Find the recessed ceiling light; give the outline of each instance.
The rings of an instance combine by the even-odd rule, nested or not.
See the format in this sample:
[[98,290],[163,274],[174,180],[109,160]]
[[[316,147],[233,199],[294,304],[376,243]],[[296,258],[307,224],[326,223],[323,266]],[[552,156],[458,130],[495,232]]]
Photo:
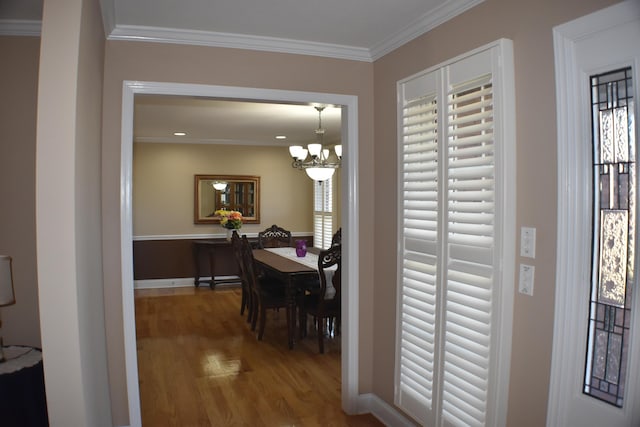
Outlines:
[[174,132],[174,134],[173,132],[174,136],[186,136],[186,132]]
[[274,138],[279,139],[285,139],[288,138],[284,135],[278,135]]

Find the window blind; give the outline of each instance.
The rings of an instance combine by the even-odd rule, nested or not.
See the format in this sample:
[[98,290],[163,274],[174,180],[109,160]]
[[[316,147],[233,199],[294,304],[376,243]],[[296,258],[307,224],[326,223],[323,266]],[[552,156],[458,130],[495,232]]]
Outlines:
[[486,407],[489,372],[493,270],[494,212],[494,158],[492,92],[490,75],[451,89],[448,97],[447,180],[447,243],[448,247],[445,320],[445,333],[442,410],[445,419],[455,425],[484,426],[486,422]]
[[325,249],[330,247],[331,241],[333,234],[333,177],[322,182],[314,182],[314,246]]
[[423,420],[422,407],[431,408],[433,385],[435,334],[434,330],[437,259],[437,206],[438,202],[437,179],[438,170],[437,149],[437,101],[434,93],[408,102],[403,108],[402,149],[403,174],[402,187],[402,222],[404,250],[401,291],[402,307],[400,337],[399,399],[403,408],[416,419]]
[[488,49],[429,71],[399,83],[399,198],[398,309],[396,363],[396,404],[422,425],[480,426],[494,425],[507,414],[498,415],[498,396],[506,395],[506,382],[499,383],[499,358],[509,351],[510,340],[500,336],[500,329],[511,330],[501,321],[512,308],[501,298],[503,274],[513,270],[500,270],[504,235],[514,239],[514,230],[504,230],[498,208],[506,204],[496,196],[508,194],[501,189],[505,182],[504,170],[495,160],[512,158],[499,154],[495,124],[498,111],[495,100],[496,75],[496,50]]

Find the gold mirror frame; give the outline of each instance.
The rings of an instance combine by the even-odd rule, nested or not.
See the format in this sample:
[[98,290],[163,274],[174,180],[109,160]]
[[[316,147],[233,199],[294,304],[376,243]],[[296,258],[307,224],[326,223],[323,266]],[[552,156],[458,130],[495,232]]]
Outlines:
[[[194,224],[219,224],[220,217],[215,215],[215,211],[223,209],[240,211],[243,215],[243,223],[250,224],[260,224],[260,176],[226,175],[194,175]],[[214,182],[227,182],[226,190],[216,190],[212,187]]]

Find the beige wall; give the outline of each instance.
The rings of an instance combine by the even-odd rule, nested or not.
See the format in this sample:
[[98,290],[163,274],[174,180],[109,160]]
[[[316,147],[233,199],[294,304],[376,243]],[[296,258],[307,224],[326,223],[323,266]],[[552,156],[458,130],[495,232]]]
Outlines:
[[194,224],[194,174],[221,175],[251,175],[260,177],[260,224],[243,224],[242,233],[256,233],[275,223],[293,232],[313,232],[313,182],[302,172],[292,168],[287,147],[209,145],[199,144],[135,143],[133,150],[133,236],[162,235],[223,234],[224,230],[219,225],[207,224]]
[[[616,2],[611,0],[539,0],[487,0],[478,6],[375,62],[375,194],[396,194],[396,92],[396,81],[499,38],[508,38],[514,41],[516,95],[517,159],[517,227],[530,226],[537,228],[536,260],[516,258],[518,262],[535,265],[535,291],[532,297],[515,294],[513,342],[508,413],[508,426],[545,426],[552,345],[555,281],[556,232],[556,117],[552,31],[555,26]],[[397,212],[388,209],[388,200],[375,198],[375,212],[386,212],[386,216],[376,215],[375,261],[374,265],[375,289],[375,323],[376,339],[374,343],[374,392],[388,402],[393,402],[395,306],[388,301],[395,301],[396,291],[395,247],[386,243],[395,240],[395,228],[386,226]]]
[[134,42],[109,41],[106,48],[104,93],[102,172],[105,304],[109,309],[106,314],[111,395],[114,421],[116,425],[126,424],[128,419],[123,335],[120,259],[120,143],[122,88],[124,80],[191,83],[292,90],[354,95],[358,96],[359,121],[359,204],[363,214],[358,222],[360,241],[360,303],[362,331],[360,335],[360,391],[367,392],[371,389],[372,341],[373,272],[370,267],[373,262],[373,210],[373,66],[369,63],[296,55],[230,49]]
[[104,66],[104,37],[98,0],[68,0],[63,2],[48,2],[44,5],[40,62],[36,154],[36,214],[39,299],[45,379],[49,419],[52,426],[112,426],[108,387],[105,337],[100,218],[101,83]]
[[40,39],[36,37],[0,37],[0,58],[4,58],[0,70],[0,163],[0,254],[12,256],[16,305],[0,308],[2,323],[2,335],[6,344],[41,346],[38,303],[38,287],[36,269],[35,188],[36,108]]

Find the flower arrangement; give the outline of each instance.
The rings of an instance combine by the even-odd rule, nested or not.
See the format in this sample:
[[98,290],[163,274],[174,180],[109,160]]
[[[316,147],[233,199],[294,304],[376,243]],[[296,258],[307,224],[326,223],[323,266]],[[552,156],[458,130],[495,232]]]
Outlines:
[[225,228],[230,230],[239,229],[242,227],[242,216],[241,212],[232,210],[230,211],[224,209],[215,211],[215,215],[220,217],[220,225]]

